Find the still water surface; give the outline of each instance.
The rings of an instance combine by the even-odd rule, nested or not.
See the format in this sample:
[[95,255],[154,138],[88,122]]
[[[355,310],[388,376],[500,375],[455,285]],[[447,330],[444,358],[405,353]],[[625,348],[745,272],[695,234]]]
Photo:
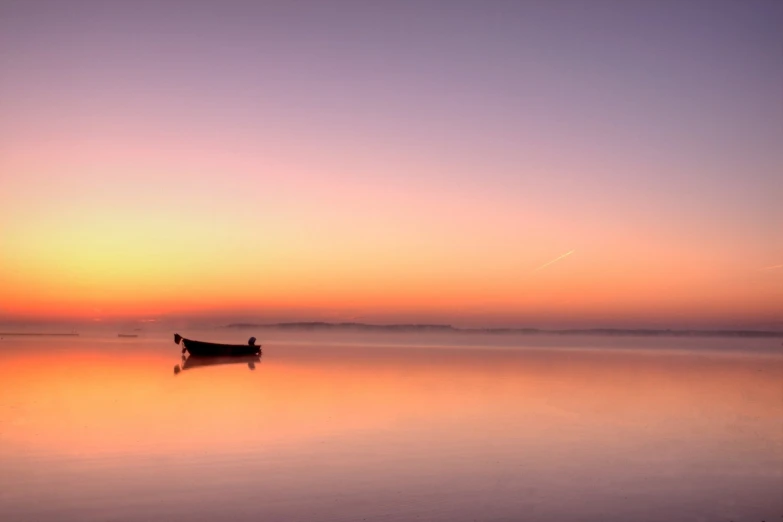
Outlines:
[[[260,361],[182,368],[178,349],[166,334],[127,339],[97,336],[58,339],[5,337],[0,343],[0,519],[7,521],[277,520],[282,521],[426,520],[445,521],[555,520],[560,521],[778,521],[783,519],[783,355],[779,340],[590,338],[407,334],[373,335],[267,332]],[[180,332],[206,340],[239,340],[255,332]]]

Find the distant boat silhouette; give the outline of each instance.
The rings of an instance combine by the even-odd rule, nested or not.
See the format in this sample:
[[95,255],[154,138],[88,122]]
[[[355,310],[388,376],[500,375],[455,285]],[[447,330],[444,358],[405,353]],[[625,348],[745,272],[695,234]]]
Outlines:
[[174,338],[175,344],[182,345],[182,353],[189,352],[190,355],[197,356],[227,357],[237,356],[258,355],[261,351],[261,345],[255,345],[256,338],[252,337],[248,340],[248,344],[242,345],[222,344],[197,341],[184,338],[178,334],[174,334]]
[[136,338],[139,336],[136,334],[118,334],[118,337],[123,338]]

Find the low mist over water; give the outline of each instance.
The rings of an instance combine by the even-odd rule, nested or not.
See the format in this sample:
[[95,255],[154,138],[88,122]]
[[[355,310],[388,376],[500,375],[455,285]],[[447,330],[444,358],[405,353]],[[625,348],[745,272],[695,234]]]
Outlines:
[[[169,334],[141,332],[136,339],[92,332],[78,337],[4,337],[0,344],[0,509],[6,521],[191,520],[561,520],[566,521],[775,520],[783,514],[783,352],[780,339],[484,335],[404,333],[264,331],[258,336],[264,350],[257,360],[184,361]],[[248,330],[223,329],[179,332],[202,340],[246,342]]]

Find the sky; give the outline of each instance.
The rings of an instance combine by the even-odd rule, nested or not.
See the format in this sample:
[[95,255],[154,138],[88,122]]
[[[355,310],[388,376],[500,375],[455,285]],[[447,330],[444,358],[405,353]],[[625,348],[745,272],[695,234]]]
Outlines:
[[462,2],[5,1],[0,13],[0,320],[148,318],[183,316],[292,321],[436,322],[464,326],[783,327],[783,3],[779,1],[644,1]]

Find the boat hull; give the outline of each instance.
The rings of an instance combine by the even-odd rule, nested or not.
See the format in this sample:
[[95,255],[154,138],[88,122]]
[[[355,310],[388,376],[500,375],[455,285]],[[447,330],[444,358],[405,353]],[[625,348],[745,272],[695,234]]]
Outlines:
[[225,344],[196,341],[180,337],[179,335],[175,335],[175,341],[183,346],[183,354],[186,350],[191,356],[224,357],[256,355],[261,352],[261,345],[250,344],[240,345]]

